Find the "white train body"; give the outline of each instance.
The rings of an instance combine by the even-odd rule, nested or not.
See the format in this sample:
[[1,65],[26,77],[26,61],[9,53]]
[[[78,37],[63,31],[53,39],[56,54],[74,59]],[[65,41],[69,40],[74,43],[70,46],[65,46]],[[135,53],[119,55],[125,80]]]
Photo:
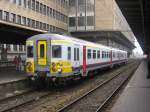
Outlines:
[[113,48],[108,47],[79,39],[67,36],[55,34],[39,34],[41,35],[36,35],[30,38],[26,41],[27,56],[26,63],[27,63],[26,70],[29,76],[33,77],[37,77],[54,78],[64,78],[78,76],[83,77],[87,76],[90,71],[92,71],[103,68],[104,67],[111,67],[116,64],[126,63],[127,59],[127,52]]

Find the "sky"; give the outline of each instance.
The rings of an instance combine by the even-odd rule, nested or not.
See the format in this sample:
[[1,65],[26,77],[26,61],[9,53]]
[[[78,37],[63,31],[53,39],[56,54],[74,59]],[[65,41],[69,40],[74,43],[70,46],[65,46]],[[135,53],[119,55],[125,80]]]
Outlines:
[[138,54],[137,53],[141,55],[143,55],[143,51],[138,42],[136,38],[135,39],[135,44],[136,48],[133,50],[134,54]]

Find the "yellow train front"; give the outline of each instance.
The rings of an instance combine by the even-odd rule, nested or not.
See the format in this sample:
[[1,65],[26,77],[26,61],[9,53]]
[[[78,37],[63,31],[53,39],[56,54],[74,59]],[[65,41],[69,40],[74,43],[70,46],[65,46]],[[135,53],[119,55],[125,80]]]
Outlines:
[[[59,37],[61,35],[47,34],[39,34],[41,35],[36,35],[30,38],[26,41],[26,71],[30,79],[34,80],[41,79],[52,81],[56,81],[57,79],[68,78],[73,74],[72,71],[71,60],[69,60],[66,56],[66,55],[69,56],[64,52],[68,50],[69,53],[70,48],[71,44],[72,43],[67,40],[65,40]],[[69,58],[71,58],[70,56]]]

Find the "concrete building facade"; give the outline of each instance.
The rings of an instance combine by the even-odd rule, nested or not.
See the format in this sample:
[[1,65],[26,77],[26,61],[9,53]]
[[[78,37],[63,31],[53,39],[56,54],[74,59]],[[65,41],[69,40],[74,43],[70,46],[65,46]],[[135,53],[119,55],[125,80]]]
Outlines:
[[[115,0],[69,0],[69,4],[70,8],[69,13],[69,26],[68,30],[75,36],[86,39],[85,36],[91,41],[93,37],[97,40],[96,42],[104,44],[110,46],[126,50],[131,52],[130,46],[128,49],[128,46],[122,44],[124,40],[123,38],[126,38],[128,42],[130,42],[130,44],[133,44],[134,43],[134,39],[135,37],[131,29],[123,15],[117,4]],[[122,38],[122,43],[121,40],[118,40],[118,38]],[[86,34],[87,32],[87,36]]]
[[[68,32],[68,0],[1,0],[0,3],[0,24],[5,24],[11,26],[17,27],[21,29],[27,29],[33,31],[37,31],[38,33],[51,32]],[[24,45],[20,45],[4,44],[1,43],[0,46],[0,60],[13,60],[14,56],[18,55],[20,54],[24,59],[25,57],[25,47]],[[3,49],[7,50],[7,57],[5,53],[3,53]]]
[[[0,25],[9,25],[4,27],[0,28],[1,31],[9,29],[8,32],[11,31],[11,28],[14,28],[12,32],[15,32],[15,34],[21,33],[22,29],[25,33],[29,33],[27,31],[34,31],[34,34],[38,33],[51,32],[60,32],[71,33],[73,36],[87,40],[103,44],[109,46],[114,47],[132,52],[134,40],[134,35],[131,29],[115,1],[116,0],[0,0]],[[0,48],[2,51],[2,48],[8,49],[10,55],[14,52],[13,56],[14,55],[20,52],[24,55],[25,53],[25,46],[23,46],[23,50],[19,50],[20,45],[2,44]],[[6,39],[9,40],[9,35]],[[16,45],[18,50],[16,52]],[[24,37],[19,37],[20,39]]]
[[44,32],[51,31],[51,32],[56,31],[60,31],[67,32],[68,30],[68,1],[66,0],[1,0],[0,3],[0,22],[2,22],[8,24],[13,25],[24,28],[34,30],[36,30],[40,32]]

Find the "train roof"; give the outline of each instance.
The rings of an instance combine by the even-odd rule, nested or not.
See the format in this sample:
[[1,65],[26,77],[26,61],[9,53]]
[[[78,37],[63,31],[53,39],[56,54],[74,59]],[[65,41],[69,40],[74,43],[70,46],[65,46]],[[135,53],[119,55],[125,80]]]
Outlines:
[[110,48],[110,47],[95,43],[87,41],[80,39],[70,36],[66,35],[62,35],[53,33],[47,33],[45,34],[41,34],[35,35],[27,39],[28,40],[40,40],[38,39],[43,40],[43,39],[52,40],[64,40],[69,41],[75,44],[84,45],[92,46],[95,47],[99,47],[99,46],[104,48],[105,49],[111,49],[117,51],[124,51],[122,50],[117,49],[113,48]]

